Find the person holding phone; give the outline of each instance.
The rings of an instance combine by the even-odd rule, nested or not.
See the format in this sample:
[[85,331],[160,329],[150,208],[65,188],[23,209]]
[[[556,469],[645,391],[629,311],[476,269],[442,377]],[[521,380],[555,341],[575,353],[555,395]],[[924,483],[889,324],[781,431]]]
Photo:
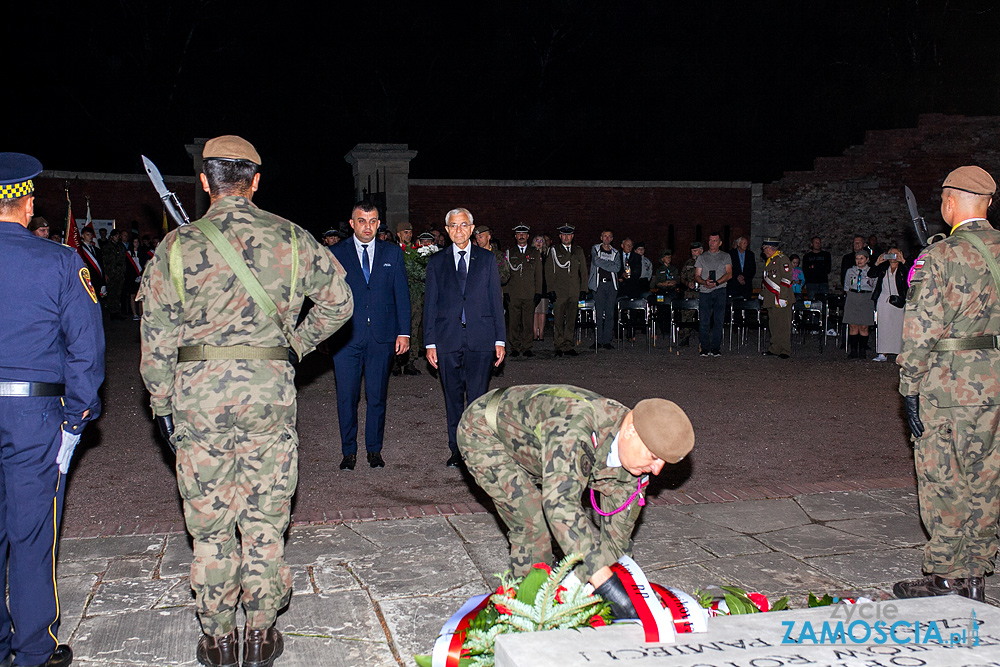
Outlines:
[[869,270],[869,277],[877,280],[872,296],[876,308],[879,333],[876,343],[876,356],[871,360],[877,362],[892,361],[901,352],[904,307],[907,293],[907,266],[902,252],[897,246],[878,256],[874,264]]

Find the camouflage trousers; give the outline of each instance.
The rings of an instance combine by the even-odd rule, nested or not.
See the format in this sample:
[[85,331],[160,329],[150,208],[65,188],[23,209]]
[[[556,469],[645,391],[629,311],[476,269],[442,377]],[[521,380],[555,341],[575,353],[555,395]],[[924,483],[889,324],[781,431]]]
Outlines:
[[176,469],[187,529],[194,541],[194,558],[191,568],[191,586],[196,596],[196,610],[204,632],[215,637],[227,634],[235,627],[237,603],[242,602],[250,629],[265,629],[274,624],[278,610],[287,605],[291,591],[291,573],[284,559],[284,534],[289,524],[291,500],[297,484],[297,435],[295,428],[296,405],[241,405],[175,413]]
[[468,469],[478,484],[491,498],[508,530],[510,546],[510,567],[514,575],[520,577],[527,575],[534,563],[553,563],[552,539],[545,518],[542,495],[538,487],[540,482],[514,461],[502,442],[490,431],[485,418],[485,404],[497,389],[493,390],[476,399],[463,414],[457,429],[457,442]]
[[925,432],[915,443],[915,460],[921,518],[931,539],[924,548],[923,571],[946,577],[982,576],[991,573],[997,548],[997,527],[1000,514],[1000,453],[995,435],[1000,425],[1000,406],[981,406],[937,408],[924,399],[919,406]]
[[411,329],[410,342],[411,358],[416,359],[422,350],[423,340],[423,321],[424,293],[415,294],[411,290]]

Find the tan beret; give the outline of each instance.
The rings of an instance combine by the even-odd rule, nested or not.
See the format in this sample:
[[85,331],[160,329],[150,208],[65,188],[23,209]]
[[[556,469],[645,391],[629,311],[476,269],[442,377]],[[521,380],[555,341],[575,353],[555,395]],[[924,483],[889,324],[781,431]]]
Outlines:
[[233,160],[246,160],[261,166],[261,159],[254,146],[247,141],[236,135],[224,135],[207,141],[203,150],[203,159],[211,158]]
[[396,224],[396,229],[397,233],[403,231],[408,231],[406,230],[412,231],[412,225],[408,222],[404,221]]
[[962,166],[949,173],[942,185],[942,188],[951,188],[983,196],[993,196],[996,192],[996,183],[989,173],[977,166]]
[[694,443],[694,434],[692,424],[682,409],[674,403],[665,399],[653,398],[640,401],[632,412],[633,425],[644,445],[656,456],[666,462],[673,464],[683,459],[692,450]]

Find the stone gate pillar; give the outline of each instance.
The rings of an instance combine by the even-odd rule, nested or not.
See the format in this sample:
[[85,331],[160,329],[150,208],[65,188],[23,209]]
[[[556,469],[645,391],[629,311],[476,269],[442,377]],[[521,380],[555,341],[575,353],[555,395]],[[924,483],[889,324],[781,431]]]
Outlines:
[[409,220],[408,187],[409,162],[417,155],[417,151],[409,150],[407,144],[358,144],[345,155],[345,160],[352,166],[354,179],[355,200],[359,200],[366,197],[380,205],[380,218],[394,232],[397,224]]

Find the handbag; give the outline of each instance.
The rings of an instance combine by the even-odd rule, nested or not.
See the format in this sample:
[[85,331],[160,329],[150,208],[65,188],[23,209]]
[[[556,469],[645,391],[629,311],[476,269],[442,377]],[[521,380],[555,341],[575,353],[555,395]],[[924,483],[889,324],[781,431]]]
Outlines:
[[905,304],[905,300],[899,295],[890,295],[888,299],[889,304],[900,309],[904,308]]

